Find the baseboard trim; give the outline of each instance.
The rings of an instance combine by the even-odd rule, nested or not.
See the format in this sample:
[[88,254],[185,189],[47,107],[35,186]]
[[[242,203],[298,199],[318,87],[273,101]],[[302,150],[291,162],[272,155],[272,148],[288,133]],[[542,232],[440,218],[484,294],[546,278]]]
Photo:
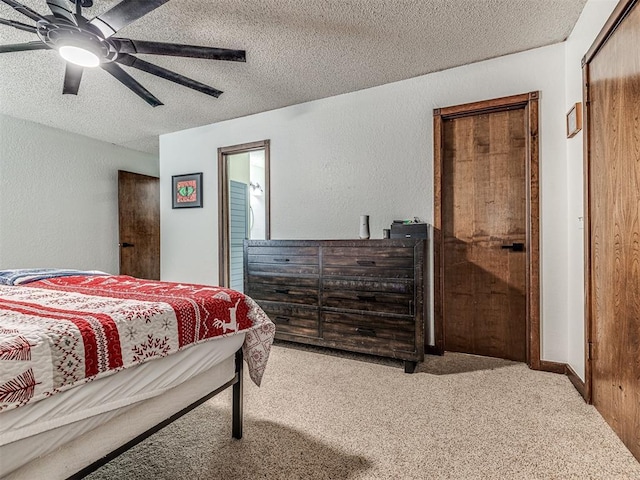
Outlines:
[[566,365],[566,374],[570,381],[586,402],[588,401],[586,394],[586,387],[585,383],[575,372],[570,365]]
[[[575,388],[583,398],[585,402],[589,403],[587,398],[585,382],[579,377],[570,365],[559,362],[540,360],[538,368],[533,368],[531,369],[542,371],[559,374],[566,375]],[[442,355],[445,353],[435,346],[429,345],[425,345],[425,354],[438,355]]]
[[551,361],[541,360],[539,366],[539,370],[553,373],[562,374],[566,374],[566,364],[564,363],[555,362]]
[[587,400],[586,386],[583,380],[575,372],[570,365],[564,363],[541,360],[539,370],[554,373],[565,374],[578,392],[581,395],[585,402],[589,403],[588,398]]

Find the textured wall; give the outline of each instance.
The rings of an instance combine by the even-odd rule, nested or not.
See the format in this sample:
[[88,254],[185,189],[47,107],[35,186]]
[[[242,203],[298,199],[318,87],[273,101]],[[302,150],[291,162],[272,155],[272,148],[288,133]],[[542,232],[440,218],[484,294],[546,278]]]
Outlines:
[[[585,364],[584,351],[585,336],[584,324],[584,232],[582,218],[584,214],[583,207],[583,131],[567,141],[567,153],[568,181],[567,185],[568,201],[568,247],[567,268],[569,273],[567,298],[568,306],[568,362],[579,376],[584,379]],[[579,20],[566,44],[566,112],[574,103],[582,101],[582,76],[581,61],[608,17],[617,4],[617,0],[590,0],[586,5]]]
[[122,169],[157,176],[159,172],[157,157],[30,122],[0,115],[0,268],[43,267],[60,267],[98,269],[114,273],[118,272],[117,170]]
[[216,152],[218,147],[266,139],[271,139],[272,238],[358,238],[358,215],[370,214],[372,238],[378,238],[393,219],[418,217],[431,223],[433,216],[432,114],[433,108],[540,90],[541,102],[542,320],[542,357],[547,360],[566,361],[567,341],[567,259],[566,193],[567,177],[565,135],[564,45],[559,44],[361,91],[163,136],[160,140],[160,160],[161,178],[190,171],[203,171],[206,200],[204,209],[171,210],[167,182],[162,182],[162,278],[168,280],[217,283],[217,186]]

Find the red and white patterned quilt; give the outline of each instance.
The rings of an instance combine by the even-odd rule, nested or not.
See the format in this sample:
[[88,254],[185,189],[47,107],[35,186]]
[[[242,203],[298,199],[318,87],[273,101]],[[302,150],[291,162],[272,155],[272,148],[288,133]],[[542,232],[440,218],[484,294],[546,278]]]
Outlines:
[[126,276],[68,276],[33,282],[26,285],[0,286],[0,411],[34,402],[83,383],[112,374],[122,369],[174,353],[195,344],[214,338],[245,332],[243,351],[251,379],[259,386],[266,366],[276,327],[253,300],[239,292],[220,287],[141,280]]

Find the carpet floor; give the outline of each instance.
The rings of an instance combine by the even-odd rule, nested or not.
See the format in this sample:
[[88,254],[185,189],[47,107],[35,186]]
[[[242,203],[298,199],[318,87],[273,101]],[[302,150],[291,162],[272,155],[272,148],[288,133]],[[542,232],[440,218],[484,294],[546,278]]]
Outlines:
[[448,353],[442,357],[428,356],[413,375],[404,373],[400,362],[280,343],[276,344],[261,388],[256,388],[245,375],[244,436],[240,441],[231,439],[231,392],[224,392],[87,477],[93,480],[116,479],[138,480],[159,479],[533,479],[640,479],[640,463],[633,457],[592,406],[586,404],[565,376],[529,370],[524,364],[476,356]]

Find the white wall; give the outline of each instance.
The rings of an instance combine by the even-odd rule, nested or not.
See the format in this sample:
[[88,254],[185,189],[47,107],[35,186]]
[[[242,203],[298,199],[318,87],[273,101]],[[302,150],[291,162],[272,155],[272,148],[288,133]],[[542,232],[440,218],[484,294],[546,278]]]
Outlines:
[[567,342],[567,242],[560,240],[567,238],[567,176],[564,128],[565,100],[564,80],[565,62],[564,45],[559,44],[361,91],[162,136],[160,140],[160,178],[192,171],[204,171],[205,205],[202,209],[170,210],[168,182],[162,182],[161,193],[162,230],[162,279],[167,280],[218,283],[217,200],[217,148],[266,139],[271,139],[271,216],[272,238],[357,238],[359,215],[370,214],[372,238],[379,238],[393,220],[417,216],[429,222],[433,220],[433,108],[540,90],[540,105],[542,249],[542,358],[548,360],[566,362]]
[[[432,109],[440,107],[540,90],[541,274],[542,359],[568,363],[584,379],[584,309],[583,232],[579,217],[583,216],[582,133],[571,139],[565,139],[565,114],[582,96],[581,60],[615,6],[617,0],[589,0],[569,39],[565,43],[495,59],[387,85],[172,134],[160,137],[160,160],[161,178],[190,171],[203,171],[209,200],[204,209],[170,210],[168,184],[162,186],[162,279],[217,283],[217,147],[271,139],[271,238],[357,238],[359,214],[370,214],[373,239],[395,219],[418,217],[430,223],[433,218]],[[194,234],[187,236],[177,234],[187,229]]]
[[228,170],[229,180],[233,180],[244,183],[248,185],[250,182],[250,157],[249,153],[239,153],[228,156]]
[[[568,247],[567,268],[569,273],[568,280],[568,327],[569,333],[567,351],[567,362],[584,381],[585,364],[584,353],[585,334],[584,329],[584,234],[582,218],[583,214],[583,137],[582,131],[566,142],[568,172],[567,185],[568,207]],[[565,44],[566,112],[577,102],[582,102],[582,76],[581,61],[610,14],[617,4],[617,0],[590,0],[586,5],[571,35]]]
[[59,267],[102,270],[118,274],[118,247],[117,170],[121,169],[151,175],[159,175],[158,160],[156,156],[120,147],[38,124],[0,115],[0,268]]
[[250,160],[251,182],[259,185],[263,191],[250,189],[250,205],[252,212],[252,222],[249,239],[266,239],[266,200],[265,150],[250,151]]

